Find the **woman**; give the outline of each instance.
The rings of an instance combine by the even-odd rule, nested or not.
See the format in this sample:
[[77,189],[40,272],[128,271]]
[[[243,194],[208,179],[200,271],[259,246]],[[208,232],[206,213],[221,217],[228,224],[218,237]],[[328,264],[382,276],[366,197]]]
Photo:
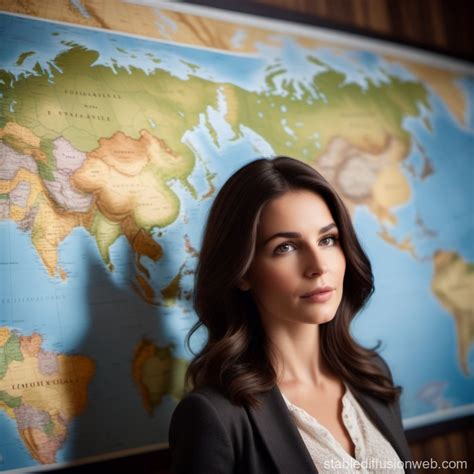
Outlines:
[[375,350],[362,347],[351,336],[348,325],[373,292],[373,279],[370,264],[357,239],[348,213],[341,200],[326,180],[310,166],[290,157],[254,160],[236,172],[223,186],[212,205],[204,235],[195,281],[194,305],[199,319],[186,340],[201,327],[207,329],[208,341],[189,366],[186,382],[194,388],[179,404],[172,416],[169,437],[174,473],[281,473],[356,472],[404,472],[403,461],[409,460],[409,450],[403,430],[398,399],[402,388],[394,386],[389,368]]

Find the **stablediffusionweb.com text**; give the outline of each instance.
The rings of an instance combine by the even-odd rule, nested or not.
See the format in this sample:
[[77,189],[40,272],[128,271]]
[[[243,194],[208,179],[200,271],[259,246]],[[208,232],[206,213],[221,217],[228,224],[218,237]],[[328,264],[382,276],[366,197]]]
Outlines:
[[382,460],[375,458],[369,458],[365,460],[359,461],[354,459],[350,460],[326,460],[323,464],[325,469],[331,470],[354,471],[363,469],[373,471],[396,469],[412,469],[416,470],[421,469],[430,469],[434,470],[438,469],[447,471],[452,470],[468,470],[468,464],[466,460],[437,460],[432,458],[423,460],[410,460],[406,461],[396,460]]

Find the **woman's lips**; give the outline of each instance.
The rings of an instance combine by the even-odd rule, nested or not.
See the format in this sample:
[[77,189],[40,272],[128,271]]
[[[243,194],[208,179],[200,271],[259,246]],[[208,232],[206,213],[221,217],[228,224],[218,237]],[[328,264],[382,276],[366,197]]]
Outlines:
[[309,302],[322,303],[328,301],[331,297],[333,293],[334,289],[330,287],[322,287],[324,288],[319,288],[302,296],[303,299]]

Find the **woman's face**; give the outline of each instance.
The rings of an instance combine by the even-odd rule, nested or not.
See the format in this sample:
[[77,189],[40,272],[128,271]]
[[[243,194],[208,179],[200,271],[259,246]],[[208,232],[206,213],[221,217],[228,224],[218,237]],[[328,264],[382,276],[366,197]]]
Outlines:
[[257,245],[254,259],[240,287],[244,290],[250,290],[261,315],[264,325],[274,323],[278,320],[316,324],[320,324],[330,321],[334,316],[342,298],[345,267],[345,257],[339,243],[336,224],[324,200],[317,194],[307,190],[297,190],[288,192],[270,202],[263,208],[257,230]]

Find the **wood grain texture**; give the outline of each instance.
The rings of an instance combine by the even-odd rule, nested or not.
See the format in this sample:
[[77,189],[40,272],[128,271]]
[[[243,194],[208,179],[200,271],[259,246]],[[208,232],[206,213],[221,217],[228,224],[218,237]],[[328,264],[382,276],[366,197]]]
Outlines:
[[[451,461],[450,469],[440,470],[436,472],[463,473],[472,473],[474,468],[474,428],[470,427],[463,430],[455,431],[432,437],[426,439],[415,443],[410,443],[410,447],[413,460],[426,461],[435,460],[440,467],[443,461]],[[420,472],[429,472],[426,470],[420,470]]]
[[[352,29],[356,32],[381,35],[387,39],[399,42],[405,42],[467,59],[474,60],[474,2],[466,0],[304,0],[244,0],[239,2],[242,9],[249,6],[266,8],[269,16],[277,10],[287,11],[291,20],[291,14],[298,13],[312,18],[314,23],[328,24]],[[230,2],[217,2],[207,1],[208,6],[212,4],[218,7]],[[198,1],[192,3],[203,3]]]

